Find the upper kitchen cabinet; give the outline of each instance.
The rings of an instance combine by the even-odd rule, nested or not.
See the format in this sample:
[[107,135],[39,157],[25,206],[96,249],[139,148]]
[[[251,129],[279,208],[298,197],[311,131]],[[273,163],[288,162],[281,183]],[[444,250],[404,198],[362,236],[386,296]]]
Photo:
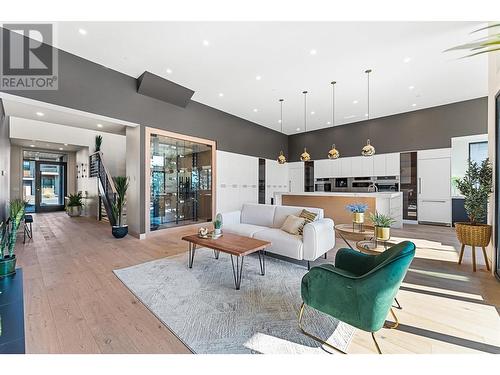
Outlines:
[[386,171],[385,175],[388,176],[396,176],[400,175],[400,153],[388,153],[390,154],[385,154],[386,156]]
[[314,161],[314,178],[327,178],[332,177],[332,175],[330,165],[331,160],[327,159],[320,159],[322,160],[318,160]]
[[351,177],[353,176],[352,165],[352,157],[348,157],[346,158],[340,158],[340,177]]

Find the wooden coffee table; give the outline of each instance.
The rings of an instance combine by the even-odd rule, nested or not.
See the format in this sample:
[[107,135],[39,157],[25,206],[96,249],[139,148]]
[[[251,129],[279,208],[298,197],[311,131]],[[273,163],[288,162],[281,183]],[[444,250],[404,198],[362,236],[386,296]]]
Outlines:
[[[188,241],[188,267],[192,269],[193,265],[195,252],[197,246],[213,249],[215,258],[219,259],[219,252],[223,252],[230,255],[233,270],[233,274],[236,290],[240,289],[243,267],[243,261],[245,256],[256,252],[258,253],[261,272],[261,275],[265,275],[265,249],[272,244],[270,242],[251,238],[229,233],[225,233],[220,237],[216,239],[208,238],[202,238],[195,234],[182,237],[182,240]],[[233,257],[237,259],[235,263]]]

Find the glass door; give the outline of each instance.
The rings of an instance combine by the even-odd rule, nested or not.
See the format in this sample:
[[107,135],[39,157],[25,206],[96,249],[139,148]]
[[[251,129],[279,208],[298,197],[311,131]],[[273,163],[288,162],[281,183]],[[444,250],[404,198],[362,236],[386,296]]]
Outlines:
[[66,192],[66,163],[62,162],[56,162],[36,161],[36,189],[35,200],[36,212],[46,212],[64,210],[64,199]]

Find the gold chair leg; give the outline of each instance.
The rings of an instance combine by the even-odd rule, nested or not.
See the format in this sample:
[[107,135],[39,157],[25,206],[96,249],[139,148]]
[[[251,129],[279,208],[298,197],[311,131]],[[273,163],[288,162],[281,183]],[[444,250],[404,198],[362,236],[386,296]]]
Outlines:
[[302,303],[299,313],[298,318],[298,323],[299,327],[303,334],[328,347],[343,354],[347,354],[347,353],[339,349],[327,342],[318,337],[317,337],[306,331],[305,330],[302,326],[302,320],[305,307],[305,303]]
[[390,325],[386,323],[384,324],[384,328],[390,329],[394,329],[398,327],[399,323],[399,321],[393,309],[391,308],[390,307],[390,312],[394,319],[395,323],[391,325]]
[[371,332],[371,335],[375,345],[378,352],[378,354],[382,354],[381,350],[377,341],[375,337],[375,336],[374,332]]

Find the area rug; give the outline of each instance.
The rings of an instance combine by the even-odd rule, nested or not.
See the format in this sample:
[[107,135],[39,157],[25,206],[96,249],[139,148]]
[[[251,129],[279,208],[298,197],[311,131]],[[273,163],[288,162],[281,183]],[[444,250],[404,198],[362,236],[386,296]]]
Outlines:
[[[157,317],[194,353],[217,354],[261,353],[266,354],[320,354],[332,351],[302,334],[297,325],[297,316],[301,303],[300,288],[301,280],[307,269],[302,266],[266,256],[266,274],[261,276],[258,256],[254,255],[245,257],[241,290],[235,290],[230,256],[221,252],[219,259],[215,259],[213,251],[208,249],[197,249],[193,269],[187,268],[187,254],[161,259],[114,271],[116,275],[147,308]],[[307,307],[304,317],[304,326],[310,332],[322,338],[328,338],[328,342],[346,352],[355,331],[353,327]]]

